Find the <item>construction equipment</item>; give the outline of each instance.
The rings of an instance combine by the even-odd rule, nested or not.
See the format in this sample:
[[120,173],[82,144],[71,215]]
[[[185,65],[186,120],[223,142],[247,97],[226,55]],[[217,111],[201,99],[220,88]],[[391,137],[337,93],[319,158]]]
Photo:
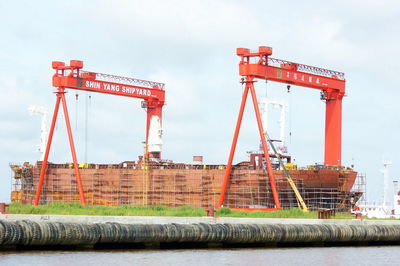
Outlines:
[[237,48],[237,54],[241,59],[239,66],[239,74],[243,77],[241,82],[245,85],[233,139],[231,147],[219,201],[217,206],[222,207],[224,202],[227,188],[232,168],[232,164],[242,120],[249,89],[251,94],[266,165],[272,193],[276,209],[280,209],[280,204],[275,181],[274,174],[272,169],[262,123],[254,86],[255,79],[269,80],[288,84],[295,85],[321,90],[321,99],[326,102],[325,139],[325,144],[324,165],[341,166],[341,137],[342,115],[342,99],[345,94],[345,82],[344,73],[287,61],[278,59],[271,58],[272,52],[272,47],[260,46],[257,52],[246,48]]
[[34,205],[37,206],[39,203],[41,191],[47,166],[49,153],[51,145],[60,103],[62,102],[70,146],[79,194],[80,204],[85,205],[82,183],[79,170],[68,112],[65,96],[65,89],[72,89],[95,92],[128,97],[143,99],[142,106],[147,111],[146,134],[146,156],[157,160],[161,159],[162,133],[162,108],[165,102],[165,97],[164,84],[156,82],[93,72],[82,71],[83,66],[83,62],[78,60],[71,60],[68,67],[65,63],[56,61],[52,62],[52,67],[56,72],[53,76],[53,86],[57,87],[56,96],[57,97],[42,165],[38,184],[36,192]]
[[278,159],[280,166],[284,172],[287,180],[290,186],[294,192],[299,206],[304,212],[308,212],[308,208],[305,203],[302,197],[295,184],[281,158],[281,154],[277,152],[272,140],[270,139],[268,135],[267,136],[267,140],[271,147],[274,153],[276,158]]

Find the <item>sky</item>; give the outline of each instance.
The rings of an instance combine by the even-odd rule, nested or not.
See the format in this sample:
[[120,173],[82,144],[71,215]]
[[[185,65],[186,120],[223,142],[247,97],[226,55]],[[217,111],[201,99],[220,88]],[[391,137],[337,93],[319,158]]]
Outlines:
[[[346,79],[346,96],[343,101],[343,148],[342,163],[347,166],[354,164],[355,170],[367,175],[367,197],[369,201],[380,201],[382,197],[382,159],[391,160],[390,176],[397,181],[400,177],[400,123],[398,106],[400,73],[400,2],[391,0],[281,1],[194,0],[182,1],[134,0],[94,1],[10,1],[2,0],[0,7],[0,202],[9,202],[11,186],[11,173],[9,163],[36,162],[40,155],[36,150],[40,140],[40,116],[29,114],[28,107],[32,105],[54,109],[55,98],[51,80],[53,73],[51,61],[83,60],[85,70],[150,80],[166,83],[166,105],[163,111],[163,159],[191,163],[193,155],[203,155],[206,164],[226,164],[242,93],[236,51],[238,47],[255,49],[259,46],[273,47],[273,57],[344,72]],[[66,94],[79,162],[86,160],[93,163],[117,163],[128,160],[136,160],[143,150],[146,116],[139,99],[80,92],[77,101],[73,90]],[[259,97],[266,95],[288,102],[289,107],[286,131],[289,151],[297,164],[303,166],[323,161],[325,107],[317,90],[293,86],[290,94],[286,93],[286,84],[260,81],[255,84]],[[254,115],[251,108],[247,108],[237,148],[234,163],[248,159],[246,151],[258,149],[259,142]],[[60,113],[49,160],[58,163],[71,162],[64,120]],[[272,111],[270,124],[271,134],[277,131],[276,111]]]

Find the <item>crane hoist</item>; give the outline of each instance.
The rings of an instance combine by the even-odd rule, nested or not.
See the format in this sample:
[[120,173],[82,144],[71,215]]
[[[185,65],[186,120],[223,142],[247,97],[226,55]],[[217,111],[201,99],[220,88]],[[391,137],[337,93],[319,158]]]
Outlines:
[[[232,164],[244,111],[249,90],[250,91],[252,99],[265,160],[275,206],[275,209],[280,209],[281,207],[267,145],[254,86],[255,79],[269,80],[277,82],[306,87],[320,90],[321,94],[321,99],[325,101],[326,105],[325,122],[325,141],[324,164],[332,166],[341,166],[342,117],[342,100],[345,94],[345,82],[344,73],[283,60],[270,57],[272,54],[272,47],[260,46],[257,50],[253,51],[246,48],[237,48],[237,54],[240,58],[239,69],[239,74],[243,77],[241,82],[244,84],[244,90],[229,156],[224,177],[220,197],[218,203],[219,208],[223,206],[232,168]],[[296,198],[301,202],[303,199]],[[289,175],[288,180],[291,179]]]
[[57,88],[56,93],[56,102],[53,114],[48,138],[36,192],[34,206],[38,205],[46,171],[49,153],[51,145],[59,108],[61,101],[63,109],[69,141],[77,183],[80,201],[81,205],[85,205],[85,201],[81,178],[78,165],[72,133],[65,96],[66,89],[71,89],[101,93],[142,99],[142,107],[147,111],[146,132],[146,148],[145,157],[157,160],[161,159],[162,135],[162,109],[165,103],[165,97],[164,84],[157,82],[106,74],[80,70],[83,68],[83,61],[75,60],[71,60],[68,66],[64,62],[52,61],[52,68],[56,71],[52,79],[52,85]]

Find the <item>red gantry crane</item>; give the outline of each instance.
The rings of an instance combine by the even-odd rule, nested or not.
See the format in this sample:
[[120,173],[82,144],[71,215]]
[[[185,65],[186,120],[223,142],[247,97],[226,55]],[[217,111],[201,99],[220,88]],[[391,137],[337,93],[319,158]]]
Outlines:
[[38,206],[47,166],[49,153],[51,145],[59,108],[60,102],[62,103],[69,141],[81,204],[85,206],[85,201],[82,183],[79,170],[72,133],[65,96],[66,89],[73,89],[122,96],[143,99],[142,105],[147,111],[146,134],[146,155],[150,158],[161,159],[161,143],[162,108],[165,102],[165,97],[164,84],[150,81],[92,72],[82,71],[83,65],[83,61],[71,60],[69,67],[62,62],[52,62],[52,67],[56,72],[53,76],[53,86],[57,87],[56,96],[56,102],[52,119],[49,135],[36,192],[34,205]]
[[231,148],[218,204],[222,208],[225,199],[225,195],[231,172],[232,164],[242,120],[244,110],[249,90],[250,90],[255,112],[265,160],[275,206],[276,210],[281,208],[269,155],[267,144],[265,137],[256,95],[254,87],[255,79],[269,80],[289,84],[317,89],[321,91],[321,97],[326,103],[325,134],[325,141],[324,164],[334,166],[341,166],[342,100],[345,94],[345,82],[344,73],[287,61],[271,58],[272,52],[272,47],[260,46],[257,52],[244,48],[237,48],[237,54],[241,59],[239,66],[239,74],[243,76],[242,81],[245,85]]

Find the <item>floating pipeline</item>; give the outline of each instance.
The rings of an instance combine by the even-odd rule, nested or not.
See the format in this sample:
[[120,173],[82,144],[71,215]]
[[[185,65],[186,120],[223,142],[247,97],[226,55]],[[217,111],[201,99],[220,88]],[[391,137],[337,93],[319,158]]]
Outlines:
[[56,249],[65,246],[83,246],[96,247],[96,245],[107,244],[111,246],[121,244],[147,244],[179,243],[183,246],[190,243],[206,244],[213,243],[228,245],[240,244],[244,246],[255,244],[269,245],[280,244],[288,245],[301,243],[308,245],[329,243],[339,245],[346,245],[346,243],[357,243],[374,244],[381,243],[400,244],[400,225],[352,225],[330,224],[209,224],[205,223],[191,224],[132,224],[110,223],[72,223],[50,222],[35,222],[30,220],[8,221],[0,221],[0,248],[12,247],[33,248],[43,246],[48,246]]

